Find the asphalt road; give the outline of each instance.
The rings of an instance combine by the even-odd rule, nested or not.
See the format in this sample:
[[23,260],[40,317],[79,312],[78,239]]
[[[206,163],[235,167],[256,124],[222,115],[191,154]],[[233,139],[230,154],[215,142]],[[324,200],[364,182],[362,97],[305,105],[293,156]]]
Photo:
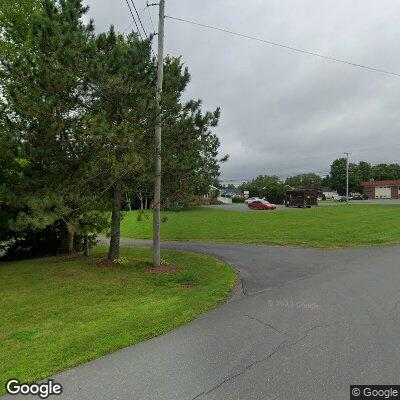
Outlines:
[[[350,384],[400,384],[399,372],[400,368],[400,247],[371,248],[344,250],[326,250],[259,246],[170,243],[168,247],[204,252],[224,259],[240,271],[242,282],[231,301],[204,315],[187,325],[151,340],[122,350],[57,375],[53,378],[64,386],[64,394],[57,398],[72,400],[218,400],[327,400],[348,400]],[[124,241],[124,245],[147,245],[147,242]]]
[[371,199],[367,200],[363,200],[351,201],[351,203],[362,204],[369,204],[388,205],[399,205],[400,203],[400,199]]

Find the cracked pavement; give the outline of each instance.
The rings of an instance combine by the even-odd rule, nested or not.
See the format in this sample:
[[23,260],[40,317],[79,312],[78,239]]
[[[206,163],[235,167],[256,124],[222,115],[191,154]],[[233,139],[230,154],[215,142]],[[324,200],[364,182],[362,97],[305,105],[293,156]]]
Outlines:
[[[221,258],[235,267],[240,273],[242,281],[232,298],[225,304],[180,328],[146,342],[122,350],[54,376],[55,380],[63,385],[64,391],[60,399],[127,400],[243,400],[294,400],[349,399],[350,384],[399,384],[400,356],[400,267],[398,246],[334,250],[224,244],[164,243],[164,247],[201,252]],[[123,246],[148,246],[150,242],[123,240]]]

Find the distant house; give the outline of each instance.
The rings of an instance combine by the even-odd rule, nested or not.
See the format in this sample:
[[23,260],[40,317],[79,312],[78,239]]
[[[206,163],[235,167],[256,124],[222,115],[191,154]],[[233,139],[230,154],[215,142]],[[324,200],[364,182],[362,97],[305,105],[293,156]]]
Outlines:
[[238,189],[226,189],[222,188],[224,189],[220,189],[220,195],[221,197],[232,198],[240,198],[244,197],[244,195],[242,191]]
[[214,186],[210,186],[209,188],[209,192],[205,195],[204,196],[205,199],[215,199],[221,202],[221,203],[225,203],[229,204],[232,203],[232,199],[235,198],[241,198],[244,196],[243,192],[238,189],[232,188],[234,189],[227,189],[223,188],[221,189]]
[[382,181],[371,181],[362,183],[363,190],[363,194],[367,195],[369,198],[382,199],[396,199],[400,198],[400,180],[384,180]]
[[219,195],[219,189],[216,187],[211,185],[209,188],[209,189],[208,193],[204,195],[204,198],[207,199],[213,199],[218,197]]
[[321,187],[319,191],[326,199],[332,199],[338,196],[338,194],[335,190],[328,187]]

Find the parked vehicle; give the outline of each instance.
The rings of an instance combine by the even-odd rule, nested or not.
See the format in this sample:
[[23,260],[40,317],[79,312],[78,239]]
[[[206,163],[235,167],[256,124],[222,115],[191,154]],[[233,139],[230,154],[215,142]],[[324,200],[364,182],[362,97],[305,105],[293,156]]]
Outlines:
[[249,203],[260,200],[263,200],[257,197],[252,197],[245,200],[246,205],[247,204],[251,204]]
[[288,191],[285,201],[285,206],[287,207],[310,208],[318,205],[318,199],[317,194],[318,194],[316,190],[308,189],[304,189],[302,190],[292,190]]
[[354,200],[367,200],[370,198],[367,195],[363,194],[356,194],[358,195],[354,195],[349,199]]
[[250,202],[248,205],[249,208],[257,210],[274,210],[278,207],[274,204],[270,203],[267,201],[263,199],[257,199],[257,200]]

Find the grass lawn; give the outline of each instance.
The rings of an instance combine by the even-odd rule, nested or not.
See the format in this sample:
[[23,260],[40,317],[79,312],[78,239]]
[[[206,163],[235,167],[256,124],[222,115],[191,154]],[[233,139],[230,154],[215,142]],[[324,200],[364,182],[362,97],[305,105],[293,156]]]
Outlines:
[[[221,211],[213,209],[199,208],[178,213],[172,212],[164,212],[163,216],[168,218],[166,222],[162,223],[161,232],[163,240],[249,243],[262,244],[295,245],[314,247],[345,247],[390,244],[400,244],[400,205],[360,205],[356,204],[308,209],[245,212]],[[151,217],[138,223],[136,211],[125,214],[122,229],[122,236],[127,238],[150,239],[152,234]]]
[[27,382],[47,377],[54,373],[161,334],[192,320],[199,314],[208,310],[225,300],[235,283],[237,275],[228,265],[211,257],[179,251],[163,251],[162,257],[169,263],[181,267],[172,275],[156,275],[144,270],[151,259],[150,249],[123,249],[121,254],[130,260],[127,266],[104,267],[99,262],[105,255],[105,249],[98,248],[93,256],[87,259],[82,257],[71,259],[47,258],[0,264],[0,304],[2,312],[0,327],[0,393],[4,393],[4,382],[12,377]]

